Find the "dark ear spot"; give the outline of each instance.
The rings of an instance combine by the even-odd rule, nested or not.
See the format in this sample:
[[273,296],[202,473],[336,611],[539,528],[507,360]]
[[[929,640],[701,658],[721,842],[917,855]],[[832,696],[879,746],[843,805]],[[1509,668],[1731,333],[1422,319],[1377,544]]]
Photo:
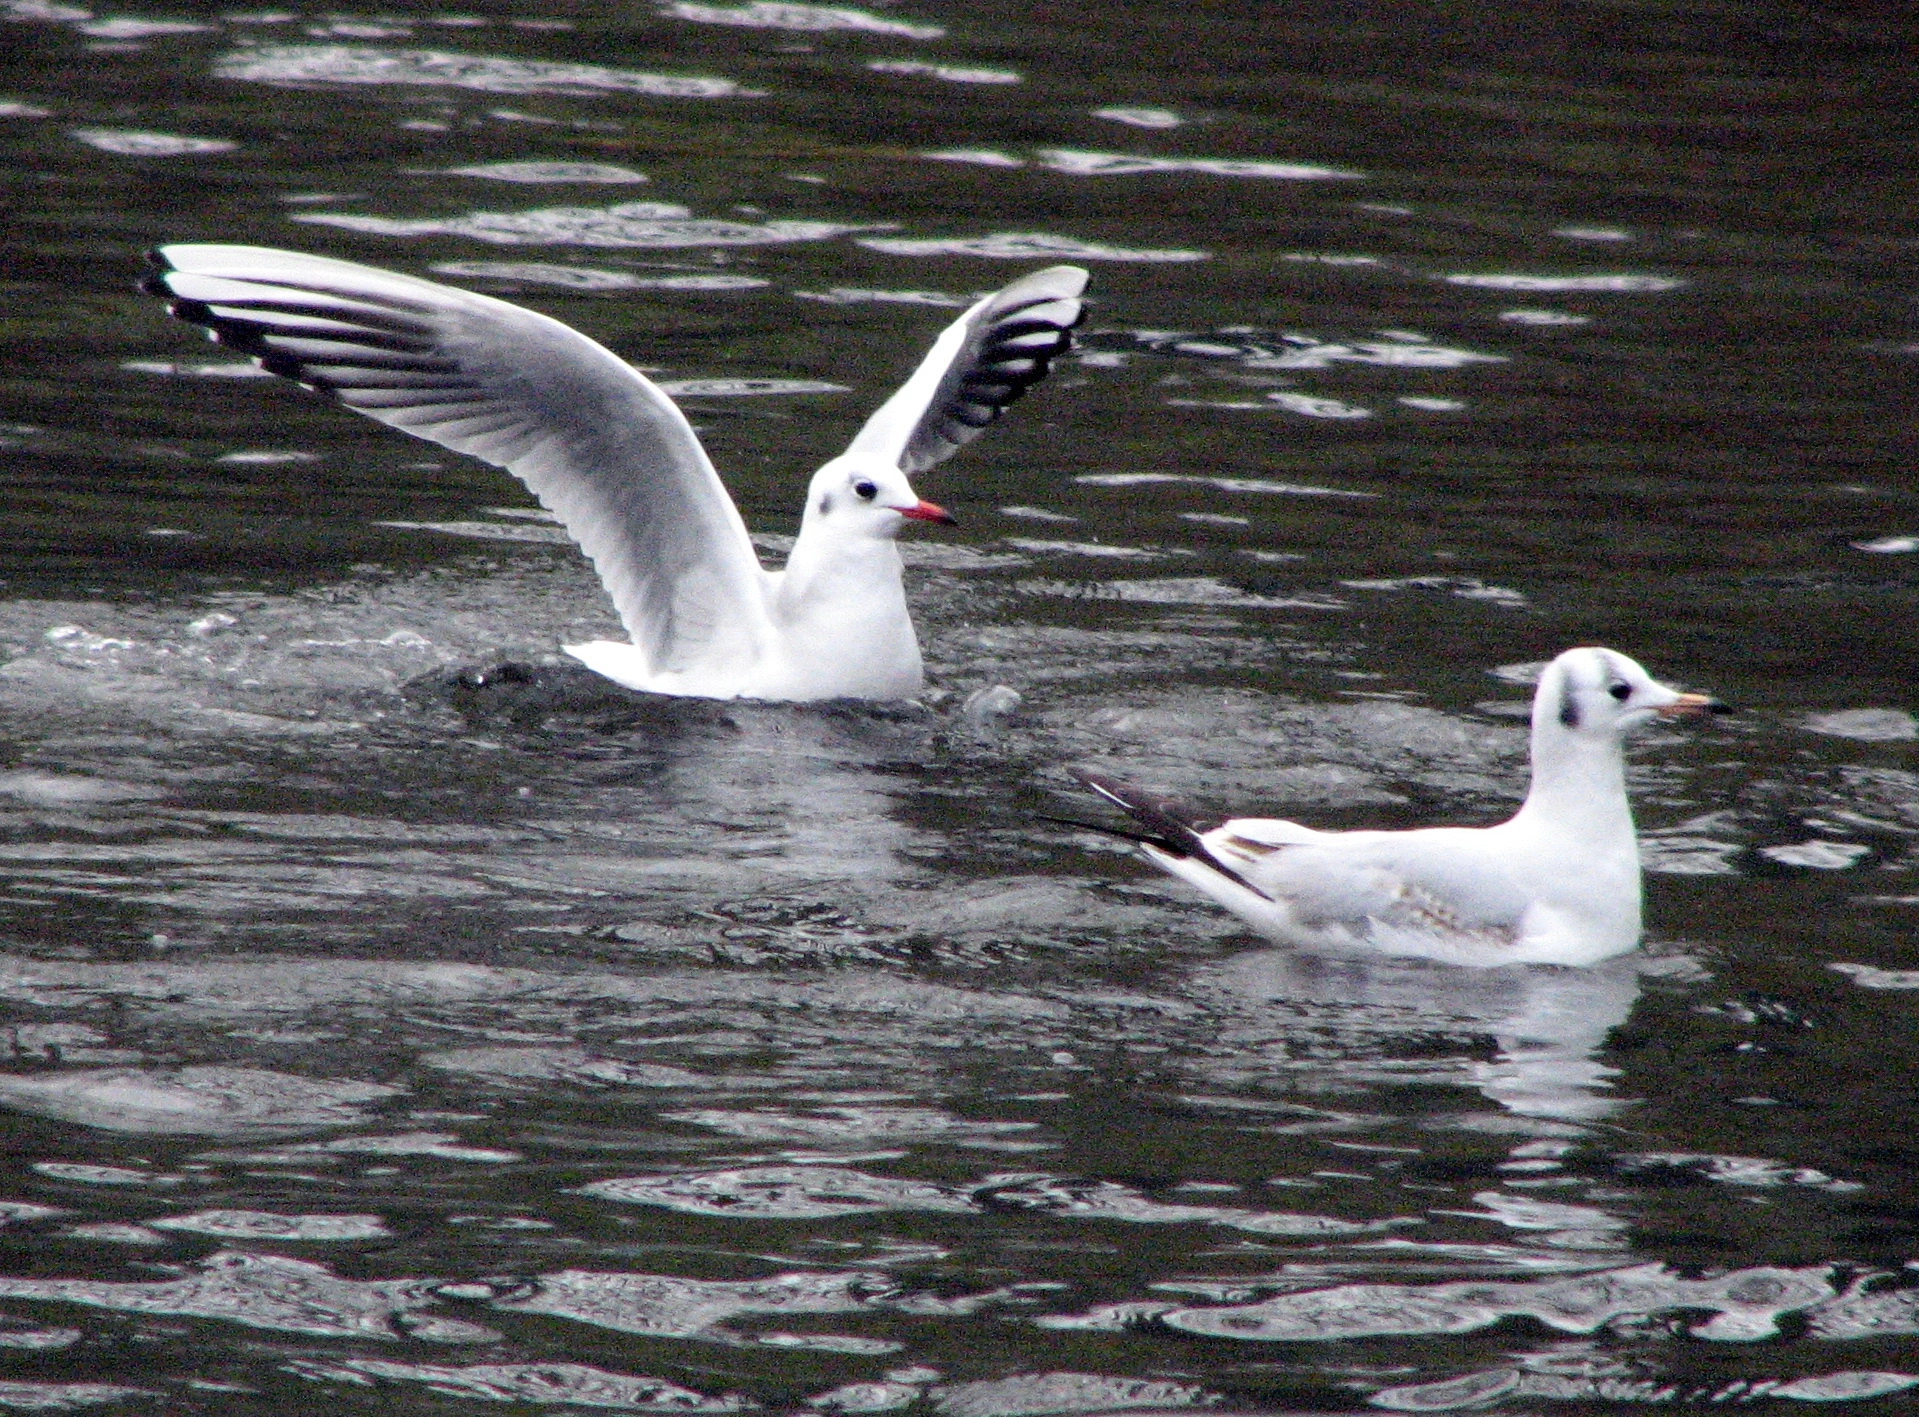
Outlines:
[[1559,723],[1570,729],[1576,729],[1580,722],[1580,715],[1571,684],[1563,685],[1558,714]]

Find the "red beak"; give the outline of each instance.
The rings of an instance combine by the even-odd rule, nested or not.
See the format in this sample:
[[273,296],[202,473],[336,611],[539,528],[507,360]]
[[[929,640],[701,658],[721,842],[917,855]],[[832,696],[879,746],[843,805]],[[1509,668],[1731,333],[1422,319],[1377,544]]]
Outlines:
[[922,500],[910,507],[899,509],[900,515],[909,519],[929,521],[945,525],[956,525],[956,518],[940,506],[924,500]]

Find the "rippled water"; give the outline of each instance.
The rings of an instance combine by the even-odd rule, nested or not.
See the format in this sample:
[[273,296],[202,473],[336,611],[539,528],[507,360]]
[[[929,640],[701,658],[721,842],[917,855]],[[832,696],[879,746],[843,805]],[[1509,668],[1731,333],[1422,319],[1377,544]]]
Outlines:
[[[1896,16],[1776,3],[1008,7],[681,3],[306,11],[0,0],[0,391],[0,988],[7,1151],[0,1201],[0,1409],[196,1412],[752,1411],[1012,1417],[1128,1411],[1629,1413],[1646,1408],[1907,1411],[1919,1384],[1914,1108],[1919,508],[1914,463],[1909,34]],[[585,674],[556,647],[618,631],[591,571],[508,477],[354,418],[196,343],[131,288],[147,245],[248,240],[387,264],[526,302],[607,341],[687,404],[770,556],[789,545],[803,478],[895,383],[952,309],[1035,263],[1071,258],[1095,273],[1083,348],[988,437],[922,484],[963,523],[906,547],[934,688],[922,704],[801,708],[645,700]],[[1529,665],[1594,640],[1741,705],[1736,719],[1644,742],[1631,769],[1650,870],[1646,949],[1598,968],[1475,970],[1272,949],[1110,842],[1045,819],[1091,811],[1062,768],[1097,763],[1215,804],[1343,825],[1493,820],[1518,798]]]

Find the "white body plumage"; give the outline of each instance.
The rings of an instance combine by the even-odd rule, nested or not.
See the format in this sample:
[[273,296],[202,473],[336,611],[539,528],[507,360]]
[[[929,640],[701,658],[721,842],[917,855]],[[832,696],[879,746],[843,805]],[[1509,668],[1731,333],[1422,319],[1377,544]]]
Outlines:
[[1542,673],[1531,709],[1531,788],[1515,816],[1492,827],[1324,832],[1281,819],[1239,818],[1202,832],[1179,818],[1173,805],[1096,774],[1081,774],[1090,786],[1155,830],[1144,850],[1158,865],[1195,886],[1272,939],[1313,949],[1375,951],[1477,966],[1517,963],[1591,964],[1635,948],[1642,935],[1641,877],[1635,829],[1624,781],[1623,737],[1657,719],[1725,711],[1716,700],[1659,685],[1634,660],[1610,650],[1581,647],[1558,656]]

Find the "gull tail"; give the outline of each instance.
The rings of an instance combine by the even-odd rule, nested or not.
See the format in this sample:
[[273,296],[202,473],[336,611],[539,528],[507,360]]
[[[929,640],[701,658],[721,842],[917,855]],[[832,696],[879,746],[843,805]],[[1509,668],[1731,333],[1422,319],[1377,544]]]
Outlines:
[[1144,845],[1151,852],[1198,863],[1266,901],[1272,898],[1218,858],[1206,843],[1197,821],[1177,798],[1155,794],[1103,774],[1075,768],[1071,774],[1091,790],[1128,814],[1144,831],[1133,831],[1077,821],[1071,824]]

